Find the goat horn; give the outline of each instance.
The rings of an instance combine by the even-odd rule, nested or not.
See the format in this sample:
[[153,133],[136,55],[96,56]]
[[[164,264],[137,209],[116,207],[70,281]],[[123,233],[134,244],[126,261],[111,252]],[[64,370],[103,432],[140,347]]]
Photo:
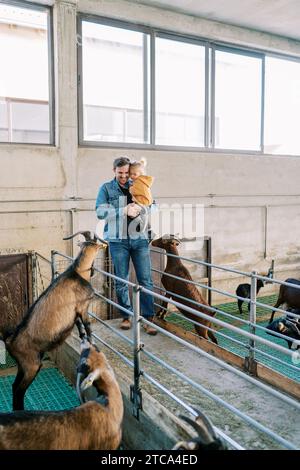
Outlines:
[[92,241],[94,239],[94,235],[93,232],[89,231],[79,231],[67,237],[64,237],[63,240],[68,240],[73,238],[78,235],[83,235],[85,237],[86,241]]
[[73,238],[78,235],[82,235],[85,237],[86,241],[95,241],[97,240],[101,242],[102,243],[107,245],[107,242],[99,237],[98,236],[98,235],[91,231],[79,231],[67,237],[64,237],[63,240],[69,240]]
[[77,374],[76,387],[76,391],[81,404],[84,403],[83,397],[82,396],[81,383],[84,377],[84,374],[80,372]]
[[199,423],[199,419],[201,419],[206,428],[209,433],[213,438],[213,439],[217,439],[218,437],[215,431],[212,423],[208,417],[203,413],[199,410],[195,408],[192,409],[199,415],[196,418],[196,422]]
[[198,410],[193,408],[195,412],[197,412],[198,416],[193,420],[185,416],[180,416],[181,420],[182,419],[192,426],[197,433],[203,444],[208,444],[213,441],[217,438],[217,436],[213,428],[213,426],[209,419],[201,412]]
[[94,234],[94,239],[97,240],[106,245],[108,244],[108,242],[101,238],[95,233]]

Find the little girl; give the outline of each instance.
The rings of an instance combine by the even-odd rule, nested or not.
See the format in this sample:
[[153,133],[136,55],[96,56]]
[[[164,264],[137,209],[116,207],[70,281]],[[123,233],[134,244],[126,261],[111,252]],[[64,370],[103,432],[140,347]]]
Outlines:
[[134,161],[130,163],[129,171],[129,175],[132,181],[132,185],[130,186],[129,190],[132,196],[132,201],[142,206],[150,206],[153,202],[153,200],[150,189],[153,183],[154,178],[152,176],[148,176],[144,174],[145,169],[146,165],[146,159],[142,157],[140,161]]
[[[146,159],[142,157],[140,161],[134,161],[130,163],[129,171],[129,175],[132,181],[129,191],[132,197],[133,202],[139,205],[142,209],[140,214],[135,220],[139,222],[140,232],[142,232],[146,229],[148,220],[147,207],[151,206],[153,202],[152,194],[150,189],[153,183],[154,179],[152,176],[148,176],[144,174],[145,169],[146,165]],[[148,237],[151,238],[152,236],[152,231],[148,226]]]

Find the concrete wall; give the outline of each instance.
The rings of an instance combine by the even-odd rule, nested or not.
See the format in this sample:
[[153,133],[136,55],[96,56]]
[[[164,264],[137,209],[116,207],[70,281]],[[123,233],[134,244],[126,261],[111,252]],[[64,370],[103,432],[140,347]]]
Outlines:
[[[71,253],[72,247],[70,242],[63,242],[61,238],[72,230],[94,228],[97,221],[93,211],[95,198],[100,183],[112,177],[112,160],[119,155],[126,154],[132,157],[146,156],[150,173],[156,177],[153,192],[158,203],[199,203],[205,205],[204,233],[212,237],[213,262],[237,267],[244,270],[266,270],[271,259],[275,258],[276,276],[283,278],[290,274],[299,277],[300,192],[299,192],[300,157],[194,152],[115,149],[78,147],[77,104],[76,12],[85,12],[150,25],[181,32],[300,56],[300,43],[280,37],[170,12],[123,1],[69,0],[56,0],[54,7],[54,43],[56,90],[56,146],[10,145],[0,144],[1,167],[0,176],[0,252],[36,250],[48,258],[52,248]],[[215,271],[214,276],[219,285],[233,290],[239,280]],[[186,252],[196,257],[197,250]]]

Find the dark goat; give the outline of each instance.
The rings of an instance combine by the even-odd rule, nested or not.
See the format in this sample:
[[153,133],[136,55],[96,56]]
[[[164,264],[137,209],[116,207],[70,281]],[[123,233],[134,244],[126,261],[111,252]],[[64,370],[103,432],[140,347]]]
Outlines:
[[[300,289],[295,288],[288,286],[282,285],[280,286],[279,295],[276,303],[273,308],[279,308],[283,304],[287,304],[288,307],[297,309],[300,308]],[[285,280],[285,282],[293,284],[300,286],[300,280],[289,278]],[[272,323],[274,316],[277,311],[273,310],[270,318],[269,323]]]
[[[296,340],[300,341],[300,320],[295,319],[297,318],[287,316],[286,318],[280,318],[273,321],[267,325],[267,329],[279,333],[292,339],[286,339],[289,349],[291,349],[293,344],[293,339]],[[300,344],[295,348],[300,350]],[[299,311],[294,310],[293,313],[299,313]],[[267,333],[272,335],[271,331]]]
[[197,437],[192,438],[187,441],[181,441],[176,444],[173,448],[173,450],[215,450],[227,450],[225,443],[219,438],[213,428],[213,426],[209,419],[202,413],[198,410],[194,409],[198,414],[194,420],[191,419],[185,416],[180,416],[180,418],[187,422],[197,433]]
[[[214,316],[215,312],[210,311],[204,307],[199,306],[189,301],[189,299],[208,306],[208,304],[202,296],[196,286],[190,283],[168,276],[170,274],[191,281],[193,280],[188,270],[183,264],[180,259],[172,256],[167,256],[167,265],[161,279],[163,285],[167,292],[166,292],[165,296],[172,299],[172,293],[185,297],[185,300],[174,296],[174,300],[183,304],[184,305],[210,316]],[[211,322],[179,308],[180,312],[185,316],[199,323],[193,325],[198,335],[206,339],[210,338],[214,343],[218,344],[217,340],[213,332],[207,329],[206,327],[211,327]],[[164,249],[170,254],[179,256],[177,247],[181,241],[172,235],[166,235],[156,240],[152,241],[152,246]],[[161,312],[157,315],[162,319],[164,319],[168,302],[163,302]]]
[[[250,284],[244,283],[246,284],[241,284],[237,287],[236,292],[237,296],[245,298],[250,299],[251,288]],[[264,283],[261,279],[257,279],[257,286],[256,291],[257,295],[259,291],[263,286],[264,288]],[[239,313],[242,314],[242,306],[244,301],[239,299],[238,298],[238,303]],[[250,301],[248,304],[248,311],[250,311]]]
[[85,332],[90,340],[91,334],[90,324],[87,311],[90,302],[94,295],[94,291],[90,283],[92,266],[99,249],[105,247],[105,243],[89,232],[79,232],[66,239],[71,238],[78,234],[84,235],[86,241],[81,244],[81,251],[70,267],[56,278],[29,309],[25,316],[12,335],[6,339],[6,345],[9,352],[16,360],[18,367],[18,372],[12,387],[13,391],[13,410],[24,410],[24,395],[37,374],[41,366],[41,361],[44,353],[53,349],[64,342],[71,332],[75,323],[79,330],[80,337],[84,338]]
[[[0,449],[13,450],[116,450],[121,442],[121,427],[123,416],[123,404],[121,392],[112,370],[102,352],[98,352],[94,346],[86,342],[81,355],[80,366],[78,371],[80,396],[92,385],[96,388],[98,394],[97,398],[70,410],[56,411],[17,411],[13,413],[0,413]],[[103,393],[105,398],[105,403],[103,403]]]

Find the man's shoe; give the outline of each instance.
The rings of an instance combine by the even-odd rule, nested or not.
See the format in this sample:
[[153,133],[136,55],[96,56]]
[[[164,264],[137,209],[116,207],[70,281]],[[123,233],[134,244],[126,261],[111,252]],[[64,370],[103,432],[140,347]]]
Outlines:
[[129,330],[131,327],[131,320],[128,318],[124,318],[121,323],[120,328],[124,330]]
[[[143,328],[146,333],[152,336],[155,336],[157,334],[157,330],[150,325],[149,325],[145,323],[142,324]],[[153,319],[154,318],[149,318],[149,319],[147,318],[148,321],[152,321]]]

